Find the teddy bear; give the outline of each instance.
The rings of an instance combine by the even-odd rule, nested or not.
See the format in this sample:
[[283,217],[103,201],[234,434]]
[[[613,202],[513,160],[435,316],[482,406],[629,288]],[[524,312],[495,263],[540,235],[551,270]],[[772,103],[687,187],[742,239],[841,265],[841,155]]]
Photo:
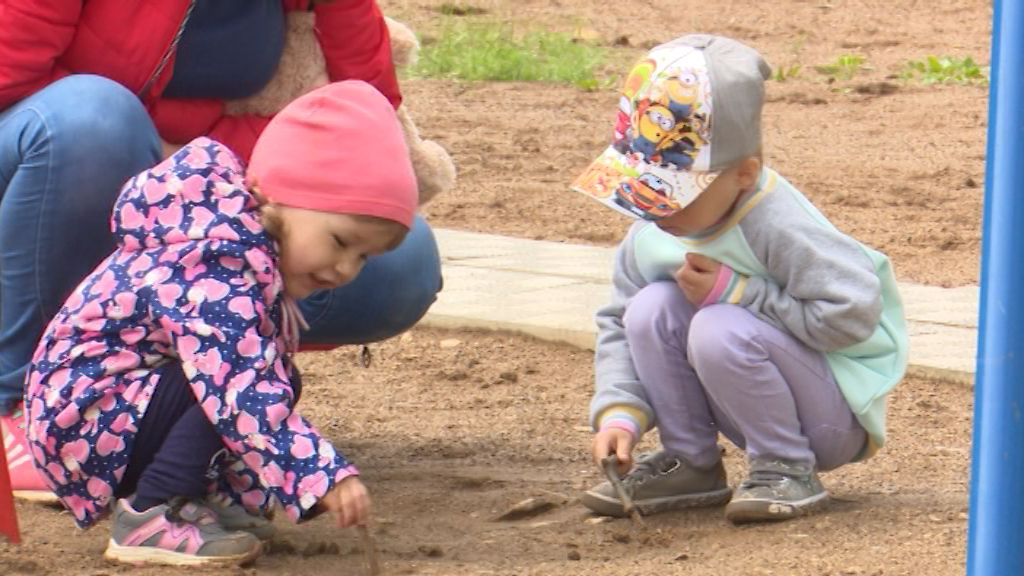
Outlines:
[[[315,15],[311,12],[297,11],[288,13],[287,31],[284,49],[275,76],[258,94],[227,103],[227,113],[232,115],[251,114],[271,116],[297,97],[328,82],[325,59],[314,31]],[[440,193],[453,188],[456,177],[456,169],[451,157],[445,149],[435,141],[422,138],[406,107],[402,106],[396,111],[404,132],[419,190],[419,202],[421,206]],[[420,44],[411,29],[401,22],[385,17],[390,37],[393,62],[397,69],[414,64]]]

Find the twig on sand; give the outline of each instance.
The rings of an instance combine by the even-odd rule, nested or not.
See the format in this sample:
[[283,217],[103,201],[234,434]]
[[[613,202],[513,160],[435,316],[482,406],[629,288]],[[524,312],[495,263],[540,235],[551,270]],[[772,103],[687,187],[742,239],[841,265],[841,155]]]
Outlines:
[[629,515],[634,525],[641,527],[646,526],[640,512],[635,506],[630,496],[623,485],[618,472],[618,468],[619,460],[615,454],[611,454],[601,460],[601,465],[604,472],[609,481],[615,489],[619,497],[622,502],[625,513]]
[[357,527],[368,568],[368,574],[371,576],[379,576],[381,573],[380,568],[379,555],[372,536],[367,525],[359,525]]

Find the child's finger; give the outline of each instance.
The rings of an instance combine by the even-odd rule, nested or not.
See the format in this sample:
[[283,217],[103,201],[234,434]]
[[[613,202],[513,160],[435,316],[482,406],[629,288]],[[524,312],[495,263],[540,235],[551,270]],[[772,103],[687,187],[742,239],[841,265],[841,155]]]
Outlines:
[[691,268],[686,268],[678,275],[677,282],[684,291],[690,291],[695,289],[701,285],[701,278],[704,274]]
[[355,525],[353,511],[347,506],[339,511],[337,524],[339,528],[347,528]]
[[620,475],[627,474],[632,466],[631,452],[627,443],[622,442],[616,448],[616,455],[618,459],[618,471]]
[[368,523],[370,515],[370,500],[364,495],[363,497],[357,498],[355,503],[354,524],[359,525],[365,525]]
[[592,456],[594,463],[600,466],[603,459],[608,456],[613,447],[610,440],[605,433],[599,433],[594,436],[592,440]]
[[349,511],[347,506],[341,506],[337,511],[335,515],[336,525],[340,528],[345,528],[351,525],[351,521],[349,517]]
[[717,261],[704,255],[692,252],[688,252],[685,257],[688,265],[700,272],[707,272],[713,270],[718,263]]

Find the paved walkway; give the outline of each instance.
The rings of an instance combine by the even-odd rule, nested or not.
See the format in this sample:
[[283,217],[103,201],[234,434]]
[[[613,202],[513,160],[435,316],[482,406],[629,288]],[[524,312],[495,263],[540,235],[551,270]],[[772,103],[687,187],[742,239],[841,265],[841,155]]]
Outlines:
[[[435,229],[442,255],[445,287],[423,323],[428,325],[450,327],[477,327],[518,331],[548,340],[565,342],[592,349],[596,331],[593,319],[595,310],[608,301],[614,249],[522,239],[443,229]],[[978,288],[973,286],[950,289],[901,283],[900,287],[909,322],[911,346],[910,357],[911,371],[969,383],[973,381],[976,355]]]

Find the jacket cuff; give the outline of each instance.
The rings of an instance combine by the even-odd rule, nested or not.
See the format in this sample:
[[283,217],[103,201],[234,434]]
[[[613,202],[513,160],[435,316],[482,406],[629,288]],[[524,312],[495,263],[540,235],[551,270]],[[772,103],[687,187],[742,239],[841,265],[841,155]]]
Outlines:
[[360,474],[358,469],[353,465],[343,461],[344,465],[336,468],[333,472],[326,474],[319,472],[302,480],[297,483],[294,496],[297,506],[293,508],[286,507],[286,511],[294,522],[310,520],[326,510],[320,504],[321,500],[340,482],[347,477]]
[[699,306],[702,308],[709,305],[721,303],[738,304],[748,281],[747,277],[736,272],[726,264],[722,264],[720,268],[713,288]]
[[625,405],[616,405],[606,409],[600,414],[596,420],[596,427],[598,431],[603,431],[608,429],[617,428],[629,432],[633,437],[637,441],[648,427],[648,423],[646,415],[640,410],[634,407]]

